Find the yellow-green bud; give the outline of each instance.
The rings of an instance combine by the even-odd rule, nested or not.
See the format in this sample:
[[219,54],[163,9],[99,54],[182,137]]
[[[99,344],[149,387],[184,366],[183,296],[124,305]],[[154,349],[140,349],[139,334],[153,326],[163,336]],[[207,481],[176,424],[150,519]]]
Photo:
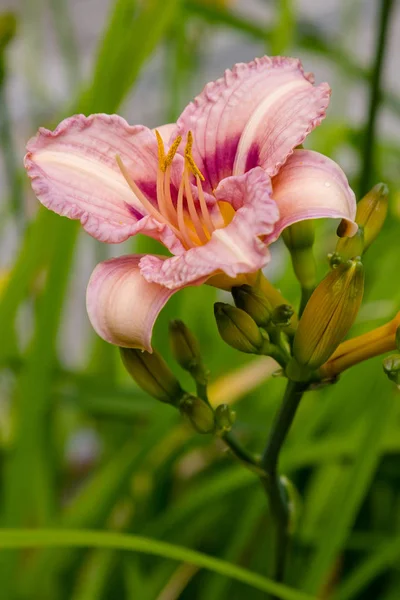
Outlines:
[[178,381],[160,354],[156,350],[151,353],[137,349],[120,348],[121,355],[123,363],[126,369],[136,383],[140,387],[151,396],[163,402],[177,406],[184,393]]
[[330,259],[330,263],[332,267],[333,267],[340,262],[348,261],[347,260],[362,256],[364,249],[364,232],[362,227],[359,227],[357,233],[351,238],[347,237],[343,237],[338,240],[335,253]]
[[172,320],[169,325],[170,340],[172,353],[175,359],[182,368],[190,373],[198,382],[207,383],[207,372],[202,361],[199,343],[194,335],[182,320]]
[[191,423],[198,433],[206,434],[211,433],[215,430],[215,418],[213,409],[208,404],[198,397],[187,394],[181,399],[179,406],[180,411],[189,419]]
[[316,277],[316,267],[312,249],[315,237],[314,225],[312,220],[307,219],[293,224],[285,229],[282,233],[282,237],[291,254],[293,268],[297,278],[303,287],[309,288],[314,286]]
[[221,404],[216,407],[215,412],[215,417],[218,428],[221,432],[226,432],[230,430],[235,421],[236,417],[236,413],[231,408],[228,404]]
[[266,326],[270,320],[273,308],[270,302],[262,292],[263,291],[246,284],[239,287],[233,287],[231,291],[236,306],[244,311],[252,317],[257,325],[261,327]]
[[400,354],[393,354],[384,359],[383,363],[383,367],[384,371],[390,380],[394,382],[396,385],[400,385]]
[[379,183],[372,188],[360,201],[357,206],[356,221],[359,226],[364,230],[364,251],[369,247],[376,238],[382,228],[387,214],[388,206],[388,188],[384,183]]
[[285,304],[276,307],[273,312],[271,317],[271,321],[275,326],[280,327],[287,327],[289,324],[291,319],[294,314],[294,310],[292,306]]
[[228,344],[241,352],[258,354],[263,344],[263,337],[255,321],[245,311],[227,304],[219,302],[214,305],[214,312],[219,333],[223,340]]
[[313,369],[320,367],[331,355],[346,335],[354,322],[362,300],[364,285],[364,272],[362,263],[358,258],[339,265],[326,276],[313,292],[301,318],[295,335],[293,347],[293,355],[298,365]]

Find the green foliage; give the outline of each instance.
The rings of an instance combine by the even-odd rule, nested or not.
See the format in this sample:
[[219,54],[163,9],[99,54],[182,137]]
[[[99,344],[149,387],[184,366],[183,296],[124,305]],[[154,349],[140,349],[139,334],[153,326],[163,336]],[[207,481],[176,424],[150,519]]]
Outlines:
[[[196,435],[171,408],[148,397],[122,372],[117,349],[100,342],[92,331],[85,350],[86,360],[74,361],[65,337],[66,308],[81,250],[78,225],[40,208],[28,224],[25,207],[30,188],[23,186],[21,155],[10,118],[11,108],[5,92],[14,63],[8,57],[15,41],[10,40],[1,58],[5,73],[0,84],[0,144],[6,170],[1,210],[0,236],[14,224],[20,246],[0,288],[0,548],[1,597],[7,600],[173,600],[177,598],[203,600],[261,600],[267,593],[283,599],[394,600],[398,595],[400,544],[400,392],[384,375],[379,357],[356,367],[336,384],[306,393],[281,456],[280,471],[292,479],[302,499],[284,586],[264,577],[272,558],[271,517],[256,476],[241,467],[211,437]],[[345,49],[349,34],[344,23],[340,40],[331,38],[314,23],[299,17],[294,2],[286,0],[265,11],[264,23],[236,9],[234,3],[199,0],[114,0],[110,7],[89,76],[84,81],[74,16],[66,0],[34,1],[18,17],[15,39],[28,40],[27,24],[35,12],[33,35],[41,39],[43,10],[49,10],[69,87],[67,105],[55,108],[39,72],[30,83],[30,122],[22,133],[27,140],[39,124],[53,123],[73,112],[124,112],[124,104],[156,54],[165,61],[164,75],[157,88],[161,119],[176,117],[191,94],[194,76],[203,80],[208,38],[221,31],[253,45],[260,56],[266,51],[306,56],[303,62],[322,61],[338,74],[330,80],[338,97],[353,78],[368,92],[372,73]],[[374,180],[389,183],[389,215],[381,234],[365,255],[365,302],[351,333],[360,334],[389,320],[399,308],[398,243],[400,232],[399,141],[374,132]],[[191,378],[172,361],[166,330],[170,319],[182,319],[198,337],[212,386],[225,373],[255,361],[224,345],[217,335],[212,304],[227,300],[213,287],[186,289],[167,304],[155,328],[155,345],[190,392]],[[239,438],[255,452],[261,448],[284,390],[280,378],[269,378],[241,391],[234,426]],[[367,114],[357,126],[333,115],[313,134],[312,147],[335,158],[348,151],[362,164]],[[319,282],[327,271],[326,255],[335,249],[334,229],[328,223],[316,223],[315,253]],[[301,299],[288,252],[281,246],[282,266],[273,280],[291,302]],[[76,462],[65,450],[81,432],[94,434],[98,449]],[[400,98],[383,86],[381,100],[393,119],[400,115]],[[154,241],[137,240],[135,250],[160,252]],[[99,252],[97,243],[84,238],[89,255]],[[221,402],[229,402],[237,390],[233,386]],[[79,338],[79,317],[71,326]],[[352,185],[359,185],[359,173],[353,173]]]

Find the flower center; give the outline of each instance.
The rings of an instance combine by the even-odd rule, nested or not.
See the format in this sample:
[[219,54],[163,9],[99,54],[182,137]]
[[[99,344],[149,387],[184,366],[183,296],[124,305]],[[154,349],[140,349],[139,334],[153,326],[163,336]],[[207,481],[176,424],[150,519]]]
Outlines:
[[[168,225],[179,239],[186,249],[205,244],[209,241],[214,230],[225,226],[232,218],[231,211],[227,211],[216,203],[211,214],[207,204],[202,184],[204,177],[195,162],[192,153],[193,138],[191,130],[187,135],[187,140],[184,152],[184,169],[179,187],[176,206],[172,200],[171,193],[171,168],[174,157],[182,140],[181,136],[177,137],[166,154],[162,137],[156,129],[158,149],[158,161],[156,185],[157,199],[157,206],[150,202],[131,177],[121,159],[117,154],[116,160],[122,174],[130,187],[147,212],[160,222]],[[193,185],[190,180],[190,174],[195,177],[197,192],[197,201],[193,196]]]

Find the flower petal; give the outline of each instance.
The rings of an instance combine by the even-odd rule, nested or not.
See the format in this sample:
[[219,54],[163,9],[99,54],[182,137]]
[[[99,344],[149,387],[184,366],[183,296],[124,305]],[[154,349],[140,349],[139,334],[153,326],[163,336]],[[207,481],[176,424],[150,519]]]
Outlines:
[[151,352],[151,336],[154,323],[160,311],[170,297],[174,292],[158,284],[147,282],[141,274],[138,265],[142,255],[129,255],[108,260],[97,265],[90,279],[87,290],[87,312],[92,325],[96,332],[106,341],[119,346],[131,348],[140,348]]
[[314,88],[312,75],[304,73],[299,59],[265,56],[247,64],[241,63],[226,71],[224,77],[206,85],[203,91],[183,112],[178,121],[178,133],[184,134],[189,130],[193,131],[194,141],[193,150],[195,160],[212,188],[216,188],[220,180],[228,176],[241,174],[258,165],[262,165],[270,176],[274,175],[292,151],[324,117],[329,100],[330,90],[326,83]]
[[273,197],[279,207],[280,219],[274,232],[268,239],[269,242],[274,241],[280,234],[283,229],[297,221],[327,217],[345,219],[349,225],[348,234],[353,235],[357,230],[357,226],[354,221],[356,212],[356,203],[355,196],[348,183],[346,176],[337,163],[325,156],[316,152],[308,150],[295,150],[277,175],[272,181],[273,187]]
[[141,273],[149,281],[161,284],[171,289],[175,289],[189,284],[198,286],[214,274],[224,272],[229,278],[234,278],[240,274],[255,272],[267,264],[269,257],[268,247],[259,237],[271,234],[279,217],[277,206],[271,197],[272,192],[270,179],[263,169],[257,168],[239,177],[230,177],[222,182],[216,191],[216,200],[231,203],[236,212],[231,222],[225,227],[214,231],[209,242],[204,245],[189,250],[182,255],[163,260],[154,256],[144,256],[140,262]]
[[116,155],[120,156],[133,179],[150,197],[154,196],[158,159],[156,137],[152,131],[142,126],[129,126],[124,119],[115,115],[98,114],[89,116],[77,115],[65,120],[53,131],[41,128],[36,136],[28,142],[25,166],[31,179],[34,191],[41,202],[55,212],[73,219],[79,219],[88,233],[101,241],[113,243],[122,242],[135,233],[135,223],[146,215],[146,210],[129,187],[121,173],[116,161]]

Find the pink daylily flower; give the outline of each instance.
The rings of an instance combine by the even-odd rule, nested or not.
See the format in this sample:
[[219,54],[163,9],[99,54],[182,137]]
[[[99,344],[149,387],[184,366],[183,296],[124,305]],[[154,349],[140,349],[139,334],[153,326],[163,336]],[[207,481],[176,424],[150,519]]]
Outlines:
[[358,229],[354,221],[356,209],[355,197],[342,170],[334,161],[316,152],[297,148],[323,119],[329,102],[330,89],[326,82],[314,87],[313,77],[303,71],[300,60],[279,57],[264,57],[245,64],[237,64],[220,79],[207,85],[201,94],[187,106],[175,124],[162,126],[156,132],[142,126],[129,126],[124,119],[115,115],[77,115],[65,120],[52,132],[42,128],[28,144],[25,164],[37,197],[47,207],[61,215],[80,220],[86,231],[98,240],[108,243],[119,243],[140,232],[159,240],[171,251],[172,257],[130,255],[106,261],[96,267],[88,284],[87,305],[89,317],[96,332],[110,343],[126,347],[139,347],[151,351],[151,334],[155,319],[169,297],[182,287],[209,282],[227,288],[264,267],[269,261],[269,245],[278,238],[284,228],[300,220],[328,217],[346,220],[350,236]]

